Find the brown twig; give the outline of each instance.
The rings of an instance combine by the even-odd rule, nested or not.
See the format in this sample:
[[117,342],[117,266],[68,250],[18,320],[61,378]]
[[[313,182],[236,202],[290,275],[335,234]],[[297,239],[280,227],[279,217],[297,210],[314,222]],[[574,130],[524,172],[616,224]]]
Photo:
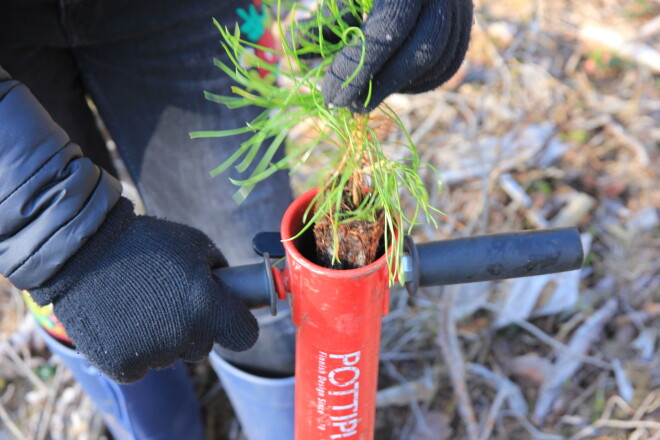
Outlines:
[[459,413],[465,425],[468,439],[473,440],[478,440],[479,436],[478,432],[477,421],[468,391],[465,372],[465,363],[459,345],[456,327],[451,310],[452,310],[452,293],[456,290],[452,287],[447,290],[444,295],[440,304],[438,342],[440,346],[445,362],[448,367],[453,389],[457,402]]
[[553,371],[546,379],[542,385],[535,405],[534,420],[537,424],[541,424],[550,412],[554,401],[560,393],[566,381],[571,379],[584,362],[583,358],[591,347],[599,338],[604,325],[610,321],[618,309],[617,299],[610,299],[597,311],[585,321],[575,333],[568,344],[569,350],[560,353],[553,365]]
[[8,429],[11,433],[18,440],[25,440],[27,439],[18,427],[12,420],[2,402],[0,400],[0,419]]

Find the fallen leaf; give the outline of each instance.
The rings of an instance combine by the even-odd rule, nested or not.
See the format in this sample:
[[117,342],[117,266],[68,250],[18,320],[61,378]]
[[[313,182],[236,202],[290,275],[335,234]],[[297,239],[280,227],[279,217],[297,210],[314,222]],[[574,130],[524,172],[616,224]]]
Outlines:
[[453,431],[450,425],[451,420],[449,416],[443,413],[437,412],[428,412],[423,415],[424,424],[418,424],[415,428],[410,437],[410,440],[446,440],[451,438]]
[[543,383],[549,373],[552,366],[550,361],[533,352],[511,359],[507,364],[508,369],[514,374],[525,377],[537,383]]

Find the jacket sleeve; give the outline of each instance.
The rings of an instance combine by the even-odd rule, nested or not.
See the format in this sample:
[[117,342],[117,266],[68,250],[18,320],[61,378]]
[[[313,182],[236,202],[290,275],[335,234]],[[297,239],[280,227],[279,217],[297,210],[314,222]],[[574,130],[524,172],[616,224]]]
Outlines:
[[14,80],[0,66],[0,273],[9,279],[16,287],[28,290],[39,286],[56,273],[59,269],[101,225],[107,214],[121,196],[121,183],[83,156],[80,147],[70,141],[67,135],[50,117],[25,86]]

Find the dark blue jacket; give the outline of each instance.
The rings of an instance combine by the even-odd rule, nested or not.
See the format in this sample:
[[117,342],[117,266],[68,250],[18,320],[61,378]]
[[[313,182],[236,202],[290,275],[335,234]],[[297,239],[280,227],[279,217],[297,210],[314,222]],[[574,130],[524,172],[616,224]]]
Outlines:
[[0,66],[0,273],[9,279],[16,287],[29,290],[48,280],[83,244],[99,227],[120,196],[121,184],[109,174],[82,156],[81,148],[70,141],[67,135],[50,117],[25,86],[14,80]]

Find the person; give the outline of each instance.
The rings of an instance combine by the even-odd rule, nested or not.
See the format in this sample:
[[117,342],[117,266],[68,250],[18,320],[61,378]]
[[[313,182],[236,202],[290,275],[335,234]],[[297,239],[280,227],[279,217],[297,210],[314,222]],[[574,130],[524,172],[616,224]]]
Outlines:
[[[0,0],[0,272],[18,288],[27,290],[41,307],[50,303],[76,349],[108,377],[121,384],[136,381],[152,369],[165,368],[179,359],[194,361],[205,357],[216,342],[231,361],[248,370],[282,376],[293,373],[293,350],[277,346],[282,332],[290,334],[285,313],[277,320],[252,312],[227,292],[212,274],[214,268],[253,262],[250,238],[259,231],[279,230],[279,220],[292,199],[287,172],[281,171],[258,185],[245,202],[238,206],[230,199],[235,189],[228,179],[240,177],[234,170],[212,179],[208,171],[223,162],[246,139],[240,135],[231,138],[190,140],[189,131],[238,128],[255,117],[256,109],[231,110],[203,99],[204,89],[222,95],[230,95],[231,80],[212,64],[213,56],[227,61],[211,18],[231,28],[249,18],[245,11],[265,12],[260,0],[28,0]],[[472,0],[376,0],[363,25],[367,55],[359,74],[347,85],[342,85],[356,68],[356,47],[346,47],[340,52],[320,85],[326,102],[365,113],[392,93],[421,93],[437,87],[455,74],[466,53],[472,20]],[[87,102],[92,101],[144,203],[146,215],[137,215],[131,202],[124,196],[103,135]],[[362,106],[370,79],[374,84],[369,108]]]

